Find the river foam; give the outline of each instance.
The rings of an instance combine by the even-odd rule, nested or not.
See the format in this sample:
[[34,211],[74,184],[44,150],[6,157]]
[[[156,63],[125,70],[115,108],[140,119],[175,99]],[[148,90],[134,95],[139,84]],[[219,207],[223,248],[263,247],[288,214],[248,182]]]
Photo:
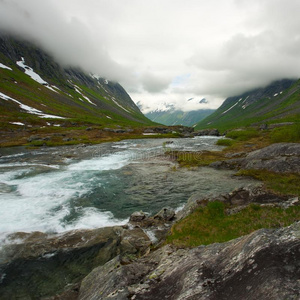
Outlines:
[[[14,153],[0,157],[0,234],[20,231],[27,232],[37,231],[48,232],[63,232],[67,230],[95,228],[126,223],[131,213],[136,210],[143,210],[153,214],[167,204],[174,208],[182,206],[193,192],[205,189],[206,180],[201,187],[200,181],[202,174],[191,170],[178,170],[176,174],[172,169],[173,163],[153,159],[165,151],[165,140],[135,140],[116,143],[112,144],[111,147],[97,146],[74,148],[75,152],[82,151],[86,158],[75,158],[61,159],[62,163],[51,163],[47,160],[43,159],[42,155],[60,157],[62,152],[61,148],[44,148],[30,157],[28,152]],[[193,146],[199,149],[200,138],[195,139],[172,140],[172,148],[176,150],[176,143],[179,149]],[[209,143],[209,147],[215,144],[216,139],[205,139],[205,143]],[[92,155],[87,154],[92,150]]]

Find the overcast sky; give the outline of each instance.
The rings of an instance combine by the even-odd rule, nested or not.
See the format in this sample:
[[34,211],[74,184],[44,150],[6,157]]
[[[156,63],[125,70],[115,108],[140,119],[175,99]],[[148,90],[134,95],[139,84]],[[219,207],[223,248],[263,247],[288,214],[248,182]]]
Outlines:
[[[65,64],[79,66],[89,72],[93,72],[109,79],[119,81],[129,93],[135,102],[141,101],[146,111],[164,103],[172,103],[178,108],[185,110],[204,108],[217,108],[226,97],[235,95],[253,88],[265,85],[276,79],[300,77],[300,0],[135,0],[0,0],[0,29],[15,32],[36,41],[60,62]],[[207,98],[208,104],[198,104],[202,98]]]

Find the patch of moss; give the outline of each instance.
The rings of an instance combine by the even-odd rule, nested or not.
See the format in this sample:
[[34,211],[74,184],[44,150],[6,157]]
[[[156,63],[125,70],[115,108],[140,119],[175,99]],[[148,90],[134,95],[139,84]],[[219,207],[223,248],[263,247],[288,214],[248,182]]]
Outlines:
[[224,203],[215,201],[217,202],[209,202],[207,207],[200,207],[193,213],[173,226],[171,230],[171,234],[167,237],[166,243],[175,245],[181,247],[195,247],[201,245],[206,245],[217,242],[220,243],[225,242],[250,233],[261,228],[276,228],[290,225],[294,222],[300,220],[300,206],[291,207],[285,210],[277,207],[262,207],[258,205],[251,205],[234,215],[226,215]]
[[202,166],[206,166],[216,161],[221,160],[225,158],[224,153],[220,151],[210,151],[192,152],[174,151],[170,151],[165,153],[171,158],[177,161],[181,167],[191,167]]
[[300,188],[299,184],[300,180],[300,174],[288,174],[282,173],[280,174],[264,170],[240,170],[236,175],[243,176],[250,176],[256,179],[263,181],[268,189],[269,189],[280,194],[286,194],[291,195],[300,196]]
[[216,145],[223,146],[231,146],[235,144],[235,141],[231,139],[219,139],[216,144]]

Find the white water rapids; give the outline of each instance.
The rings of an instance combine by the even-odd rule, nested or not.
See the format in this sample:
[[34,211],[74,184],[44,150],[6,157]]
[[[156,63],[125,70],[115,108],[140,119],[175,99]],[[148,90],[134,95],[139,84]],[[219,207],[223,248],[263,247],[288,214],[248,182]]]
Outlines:
[[219,149],[215,144],[217,138],[199,138],[171,140],[160,139],[130,140],[111,144],[82,147],[77,146],[53,148],[42,148],[31,152],[23,148],[15,149],[0,149],[0,235],[21,231],[26,232],[38,231],[47,232],[62,232],[67,230],[83,228],[94,228],[125,223],[132,212],[139,209],[153,214],[165,206],[170,206],[176,209],[184,204],[190,196],[196,193],[201,194],[216,191],[227,191],[245,184],[242,180],[233,179],[230,171],[218,171],[208,168],[202,168],[197,170],[177,169],[173,161],[164,160],[161,156],[168,148],[173,149],[193,151]]

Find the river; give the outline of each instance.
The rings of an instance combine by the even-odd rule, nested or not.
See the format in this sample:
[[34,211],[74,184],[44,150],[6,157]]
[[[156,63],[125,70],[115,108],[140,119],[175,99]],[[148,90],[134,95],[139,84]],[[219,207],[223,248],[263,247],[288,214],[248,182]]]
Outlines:
[[191,169],[179,168],[174,161],[166,158],[163,154],[169,149],[191,151],[214,150],[222,150],[216,145],[217,137],[196,137],[184,139],[151,139],[129,140],[113,143],[87,146],[83,145],[48,148],[42,148],[31,150],[21,147],[0,149],[0,233],[2,237],[13,232],[30,232],[34,231],[51,232],[61,232],[74,229],[85,228],[94,228],[126,223],[132,212],[141,210],[150,214],[157,213],[163,206],[169,206],[177,210],[181,208],[191,195],[197,194],[202,195],[217,192],[224,193],[247,184],[249,180],[234,177],[232,171],[221,171],[210,168],[196,168]]

